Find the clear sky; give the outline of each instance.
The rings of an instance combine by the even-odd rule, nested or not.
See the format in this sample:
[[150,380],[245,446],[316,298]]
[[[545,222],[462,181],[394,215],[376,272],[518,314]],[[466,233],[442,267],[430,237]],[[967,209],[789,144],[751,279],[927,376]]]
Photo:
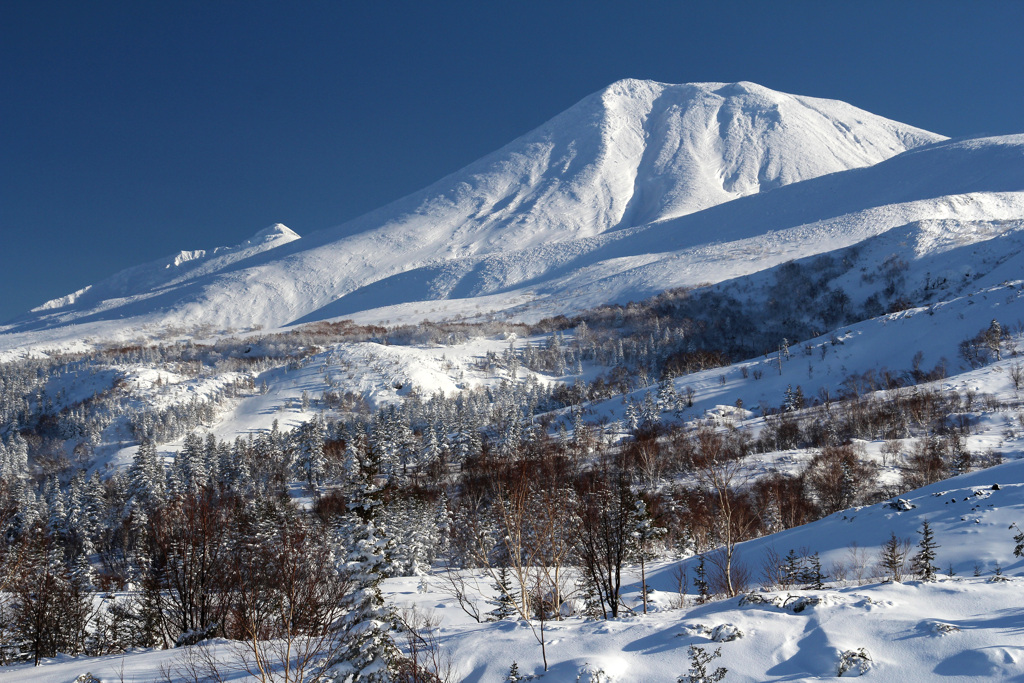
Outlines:
[[875,113],[954,137],[1024,131],[1024,2],[777,1],[633,2],[580,1],[369,2],[162,0],[91,1],[3,0],[0,14],[0,321],[135,264],[178,252],[238,243],[269,224],[281,221],[301,234],[330,227],[420,188],[512,140],[614,80],[628,76],[673,82],[749,80],[785,92],[844,100]]

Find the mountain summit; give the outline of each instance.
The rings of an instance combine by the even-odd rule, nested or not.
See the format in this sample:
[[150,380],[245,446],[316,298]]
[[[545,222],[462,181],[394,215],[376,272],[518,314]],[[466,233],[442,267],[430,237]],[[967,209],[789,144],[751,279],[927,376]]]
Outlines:
[[[143,324],[237,328],[273,326],[354,313],[419,300],[453,299],[505,292],[507,300],[486,302],[486,308],[500,309],[533,296],[522,288],[566,274],[566,268],[597,243],[652,224],[685,217],[734,200],[833,174],[870,166],[910,150],[941,141],[941,136],[880,117],[842,102],[784,94],[748,82],[674,85],[625,79],[587,97],[552,120],[484,158],[418,192],[340,226],[300,238],[283,226],[272,226],[237,247],[206,252],[190,252],[126,270],[99,284],[42,305],[0,330],[19,333],[74,324],[136,326]],[[687,238],[690,243],[712,242],[720,238],[715,230]],[[604,254],[605,266],[616,269],[614,254]]]

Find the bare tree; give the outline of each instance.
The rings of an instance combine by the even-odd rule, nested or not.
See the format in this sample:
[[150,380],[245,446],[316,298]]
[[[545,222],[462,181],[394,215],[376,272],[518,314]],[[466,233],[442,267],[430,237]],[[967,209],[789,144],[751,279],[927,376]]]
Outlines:
[[485,593],[476,578],[470,580],[465,571],[456,566],[450,561],[445,561],[439,583],[439,590],[453,598],[464,612],[478,623],[483,622],[483,617],[478,600]]
[[344,635],[337,623],[343,612],[343,598],[353,588],[350,578],[341,570],[328,534],[308,519],[295,515],[281,520],[270,537],[255,543],[245,543],[234,552],[229,571],[234,597],[229,618],[230,636],[234,638],[231,651],[244,670],[262,683],[301,683],[319,672],[320,663],[331,661],[340,649]]
[[1014,388],[1015,392],[1020,390],[1021,385],[1024,380],[1024,363],[1016,362],[1009,367],[1009,375]]
[[[533,575],[537,570],[540,560],[539,546],[533,542],[527,520],[532,515],[530,482],[524,467],[520,466],[512,475],[509,482],[498,486],[494,507],[501,546],[500,561],[508,565],[516,584],[515,606],[523,620],[531,619],[531,588],[535,583]],[[489,550],[481,559],[481,564],[488,567],[493,579],[497,582],[496,569],[489,560]]]
[[[563,540],[559,509],[552,499],[554,491],[546,495],[536,492],[531,480],[531,463],[520,461],[512,465],[505,480],[497,485],[492,506],[497,543],[492,546],[490,535],[478,533],[474,561],[487,571],[494,585],[514,607],[520,618],[528,623],[541,648],[546,670],[547,662],[544,634],[545,622],[549,617],[547,606],[560,600],[560,569],[568,558],[568,546]],[[499,564],[512,574],[512,582],[501,581]]]
[[737,493],[746,482],[746,470],[742,460],[744,452],[743,444],[735,432],[723,433],[704,426],[695,434],[694,473],[700,485],[711,493],[716,504],[715,531],[721,546],[721,552],[710,554],[709,559],[721,570],[723,587],[730,597],[736,595],[738,590],[733,574],[736,546],[749,535],[756,526],[757,519],[738,499]]
[[400,629],[404,636],[407,654],[402,673],[402,680],[408,683],[452,683],[460,679],[455,664],[450,654],[442,650],[438,636],[440,619],[434,616],[417,611],[415,607],[398,611]]
[[223,624],[229,607],[227,577],[230,522],[228,500],[209,488],[178,496],[153,512],[149,528],[149,552],[152,559],[147,565],[150,576],[157,584],[154,593],[159,602],[159,611],[173,639],[182,644],[191,644],[207,637]]
[[83,651],[87,623],[91,615],[89,596],[80,578],[72,573],[65,564],[63,549],[41,522],[37,522],[24,541],[25,547],[17,573],[10,582],[15,601],[12,617],[15,632],[24,650],[31,654],[35,665],[44,657],[52,657],[60,653],[77,654]]
[[631,559],[635,545],[631,520],[635,511],[634,497],[626,473],[612,469],[605,458],[602,467],[579,478],[579,512],[580,524],[575,543],[583,574],[602,606],[605,618],[619,616],[623,566]]
[[805,473],[807,483],[816,496],[823,514],[827,515],[851,507],[859,502],[874,480],[876,467],[859,459],[851,445],[826,446],[814,456]]
[[542,575],[545,592],[550,593],[550,601],[555,618],[560,619],[560,608],[566,593],[566,568],[574,557],[573,536],[579,524],[576,514],[575,491],[567,484],[565,472],[558,469],[558,460],[547,458],[541,464],[542,469],[538,474],[530,500],[530,513],[527,520],[531,542],[536,545],[534,556],[538,564],[537,571]]

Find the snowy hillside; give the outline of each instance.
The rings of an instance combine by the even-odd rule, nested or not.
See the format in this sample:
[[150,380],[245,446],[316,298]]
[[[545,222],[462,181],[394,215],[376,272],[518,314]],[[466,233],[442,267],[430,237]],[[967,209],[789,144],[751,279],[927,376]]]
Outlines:
[[[544,671],[540,644],[528,623],[511,619],[477,624],[459,608],[442,576],[391,579],[384,584],[387,599],[400,608],[415,608],[435,621],[434,637],[453,664],[452,681],[504,682],[514,661],[521,675],[555,683],[579,681],[671,683],[689,671],[689,645],[722,652],[709,668],[726,667],[726,683],[831,679],[837,676],[846,656],[848,676],[866,675],[869,680],[918,682],[933,681],[1020,680],[1024,675],[1024,636],[1020,631],[1022,560],[1012,557],[1014,531],[1006,527],[1024,520],[1024,462],[1014,462],[905,494],[899,507],[885,503],[850,511],[795,529],[742,545],[743,559],[758,569],[766,547],[778,552],[819,553],[827,576],[825,589],[781,588],[698,605],[692,587],[679,591],[677,563],[661,565],[650,578],[652,611],[609,621],[575,618],[547,623],[544,633],[548,670]],[[186,681],[189,660],[181,649],[84,658],[61,657],[37,667],[23,665],[4,669],[5,681],[69,682],[87,671],[104,680],[161,680],[163,669]],[[881,545],[892,533],[916,546],[923,521],[931,522],[940,574],[933,584],[912,579],[883,584],[877,562]],[[234,679],[239,651],[223,639],[207,645]],[[486,576],[466,572],[469,584],[482,586],[476,602],[492,595]],[[638,575],[630,574],[626,600],[639,610]]]
[[[905,151],[938,141],[942,137],[875,116],[844,103],[783,94],[750,83],[672,85],[628,80],[613,84],[504,148],[421,191],[342,226],[295,240],[290,230],[259,234],[247,245],[191,260],[193,253],[126,271],[96,286],[46,304],[3,328],[12,333],[78,324],[77,336],[112,333],[146,325],[223,329],[282,325],[419,300],[463,298],[504,290],[563,274],[566,265],[603,242],[589,239],[690,214],[739,198],[841,171],[870,166]],[[707,244],[720,240],[717,229],[688,230],[687,244]],[[589,261],[616,264],[614,243]],[[780,227],[757,223],[743,228],[751,236]],[[503,299],[485,306],[503,309],[510,301]]]
[[[398,681],[702,682],[694,658],[728,669],[723,681],[801,681],[863,674],[881,681],[1024,680],[1024,596],[1024,402],[1024,135],[951,141],[841,103],[782,94],[749,83],[672,85],[628,80],[596,93],[536,130],[430,187],[339,227],[303,236],[276,224],[236,247],[187,252],[132,268],[34,309],[0,328],[0,676],[5,681],[127,681],[273,680],[278,673],[305,683],[388,669]],[[935,536],[934,561],[912,563],[926,521]]]

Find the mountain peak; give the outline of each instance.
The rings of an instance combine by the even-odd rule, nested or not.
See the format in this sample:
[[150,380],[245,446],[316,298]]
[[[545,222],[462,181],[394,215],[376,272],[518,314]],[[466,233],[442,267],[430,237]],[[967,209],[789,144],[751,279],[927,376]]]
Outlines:
[[293,241],[300,238],[300,235],[281,223],[275,223],[259,231],[240,246],[250,246],[267,242],[280,240],[289,241]]
[[[210,324],[220,327],[278,326],[299,320],[322,319],[414,300],[473,297],[542,281],[583,266],[582,255],[600,241],[699,212],[733,200],[826,175],[872,166],[908,150],[942,140],[941,136],[877,116],[843,102],[786,94],[750,82],[673,84],[624,78],[589,96],[555,118],[491,154],[420,191],[345,224],[303,238],[279,222],[263,229],[236,247],[179,256],[171,269],[163,262],[136,267],[31,314],[10,330],[137,315],[168,324]],[[717,239],[711,233],[689,237],[688,242]]]

